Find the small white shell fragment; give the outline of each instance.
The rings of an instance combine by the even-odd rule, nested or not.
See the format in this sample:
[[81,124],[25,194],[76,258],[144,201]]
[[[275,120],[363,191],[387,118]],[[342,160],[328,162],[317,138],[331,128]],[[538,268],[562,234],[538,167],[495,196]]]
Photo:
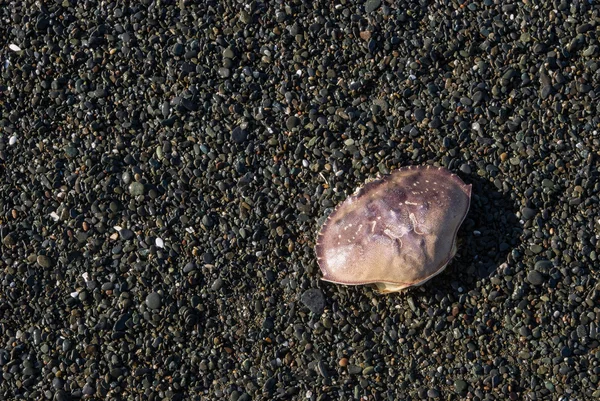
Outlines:
[[20,47],[14,44],[9,44],[9,46],[8,46],[10,50],[17,52],[23,50]]
[[90,281],[89,277],[89,273],[88,272],[84,272],[81,276],[84,280],[86,283]]
[[155,245],[159,248],[164,248],[164,242],[161,238],[157,237],[155,241]]

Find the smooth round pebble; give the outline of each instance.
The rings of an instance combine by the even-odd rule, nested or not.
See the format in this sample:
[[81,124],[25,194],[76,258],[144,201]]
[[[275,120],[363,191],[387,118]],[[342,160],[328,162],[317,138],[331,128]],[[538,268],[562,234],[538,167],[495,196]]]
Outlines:
[[158,309],[161,307],[162,303],[162,299],[160,294],[156,292],[152,292],[146,296],[146,305],[151,309]]

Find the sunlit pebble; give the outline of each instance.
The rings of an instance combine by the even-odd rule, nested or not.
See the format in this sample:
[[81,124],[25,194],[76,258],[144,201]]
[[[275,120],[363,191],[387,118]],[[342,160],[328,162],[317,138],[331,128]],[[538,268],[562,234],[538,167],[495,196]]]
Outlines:
[[186,233],[187,232],[190,233],[190,234],[195,232],[193,227],[189,227],[185,228]]
[[79,292],[75,291],[73,292],[71,292],[70,295],[72,298],[77,298],[79,294]]
[[55,222],[59,220],[60,217],[59,216],[56,212],[52,212],[51,211],[50,216]]
[[155,243],[155,245],[159,248],[164,248],[164,241],[160,238],[156,238]]
[[90,281],[89,278],[89,274],[88,272],[84,272],[81,276],[87,284],[88,281]]
[[18,46],[14,44],[9,44],[9,49],[16,52],[21,51],[21,48]]
[[17,137],[18,136],[14,135],[10,137],[9,141],[9,145],[14,145],[17,141]]

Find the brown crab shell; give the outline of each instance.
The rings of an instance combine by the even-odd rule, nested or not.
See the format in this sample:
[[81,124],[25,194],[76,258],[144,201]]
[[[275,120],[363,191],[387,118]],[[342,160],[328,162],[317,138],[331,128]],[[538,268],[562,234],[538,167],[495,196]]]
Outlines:
[[384,177],[366,183],[337,207],[327,219],[319,231],[315,252],[325,281],[348,285],[374,284],[383,293],[396,292],[408,287],[421,285],[443,271],[456,252],[456,237],[458,230],[469,210],[471,194],[471,185],[467,185],[456,175],[444,168],[429,166],[407,166],[399,169]]

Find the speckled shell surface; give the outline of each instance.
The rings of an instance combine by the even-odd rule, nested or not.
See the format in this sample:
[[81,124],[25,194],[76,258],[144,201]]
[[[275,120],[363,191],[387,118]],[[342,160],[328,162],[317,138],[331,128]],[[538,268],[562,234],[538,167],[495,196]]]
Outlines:
[[471,194],[471,186],[466,184],[457,176],[446,169],[429,166],[411,166],[401,168],[382,178],[366,183],[337,207],[324,223],[318,235],[316,250],[317,259],[323,275],[323,280],[346,285],[376,284],[381,292],[392,292],[423,283],[442,271],[456,252],[456,234],[469,209]]

